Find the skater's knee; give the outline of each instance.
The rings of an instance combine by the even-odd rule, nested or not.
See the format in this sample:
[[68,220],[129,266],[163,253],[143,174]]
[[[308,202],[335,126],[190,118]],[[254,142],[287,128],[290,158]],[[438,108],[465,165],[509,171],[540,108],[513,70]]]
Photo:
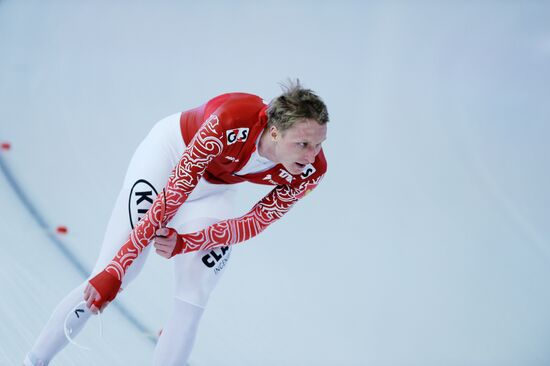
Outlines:
[[200,304],[197,302],[182,296],[174,296],[174,298],[176,306],[186,306],[196,308],[202,310],[207,306],[204,304]]

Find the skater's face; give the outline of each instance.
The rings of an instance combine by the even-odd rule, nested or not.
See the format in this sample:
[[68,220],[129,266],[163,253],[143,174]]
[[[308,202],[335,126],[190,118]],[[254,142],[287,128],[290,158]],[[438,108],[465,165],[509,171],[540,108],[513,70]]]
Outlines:
[[283,131],[279,130],[274,126],[270,127],[269,133],[274,145],[274,153],[277,160],[292,174],[301,174],[306,165],[314,163],[316,157],[319,153],[323,142],[327,136],[327,128],[326,124],[320,124],[316,121],[311,119],[306,119],[297,122],[291,127]]

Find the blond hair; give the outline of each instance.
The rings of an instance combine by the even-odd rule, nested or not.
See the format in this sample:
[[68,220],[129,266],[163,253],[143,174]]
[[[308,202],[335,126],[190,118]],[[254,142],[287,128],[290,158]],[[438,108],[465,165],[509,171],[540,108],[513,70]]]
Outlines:
[[316,121],[320,124],[326,124],[329,120],[328,112],[326,106],[319,96],[309,89],[303,88],[298,79],[294,80],[290,80],[286,83],[281,85],[283,92],[281,95],[273,99],[269,104],[267,111],[268,123],[268,127],[274,126],[283,132],[291,127],[296,123],[306,119],[311,119]]

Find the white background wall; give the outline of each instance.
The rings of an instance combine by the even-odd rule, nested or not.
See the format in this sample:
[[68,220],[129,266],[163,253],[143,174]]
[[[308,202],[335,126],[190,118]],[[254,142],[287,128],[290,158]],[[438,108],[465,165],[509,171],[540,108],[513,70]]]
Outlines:
[[[544,365],[550,363],[550,297],[548,282],[550,274],[550,175],[549,171],[550,103],[550,3],[543,1],[432,2],[278,1],[191,2],[187,1],[16,1],[0,0],[0,140],[12,142],[11,151],[1,153],[25,192],[53,228],[64,223],[71,231],[62,239],[89,269],[94,263],[109,215],[131,154],[156,120],[175,112],[195,106],[220,93],[234,91],[255,92],[268,100],[279,94],[278,82],[294,76],[325,98],[331,119],[325,150],[330,171],[319,188],[263,234],[233,251],[230,267],[213,296],[203,321],[190,365]],[[19,364],[53,308],[66,292],[82,280],[45,237],[2,177],[0,182],[2,295],[0,364]],[[54,365],[149,364],[153,347],[119,315],[107,312],[104,321],[106,344],[98,339],[96,323],[79,340],[95,347],[92,353],[69,347]],[[160,330],[170,300],[171,266],[153,255],[144,272],[121,300],[151,329]],[[242,213],[266,191],[261,187],[242,185],[239,209]]]

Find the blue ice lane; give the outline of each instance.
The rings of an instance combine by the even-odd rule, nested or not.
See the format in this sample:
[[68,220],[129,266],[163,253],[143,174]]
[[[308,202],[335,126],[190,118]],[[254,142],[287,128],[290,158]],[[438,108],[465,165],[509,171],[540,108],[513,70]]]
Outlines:
[[[0,153],[0,168],[8,183],[21,203],[25,208],[39,227],[40,227],[53,246],[57,249],[83,278],[87,278],[89,272],[82,263],[63,241],[61,241],[55,233],[51,229],[44,217],[33,204],[29,198],[25,193],[22,187],[17,181],[8,164],[8,163]],[[152,331],[145,326],[132,312],[119,302],[114,302],[112,305],[135,329],[149,339],[152,344],[156,344],[157,338]]]

